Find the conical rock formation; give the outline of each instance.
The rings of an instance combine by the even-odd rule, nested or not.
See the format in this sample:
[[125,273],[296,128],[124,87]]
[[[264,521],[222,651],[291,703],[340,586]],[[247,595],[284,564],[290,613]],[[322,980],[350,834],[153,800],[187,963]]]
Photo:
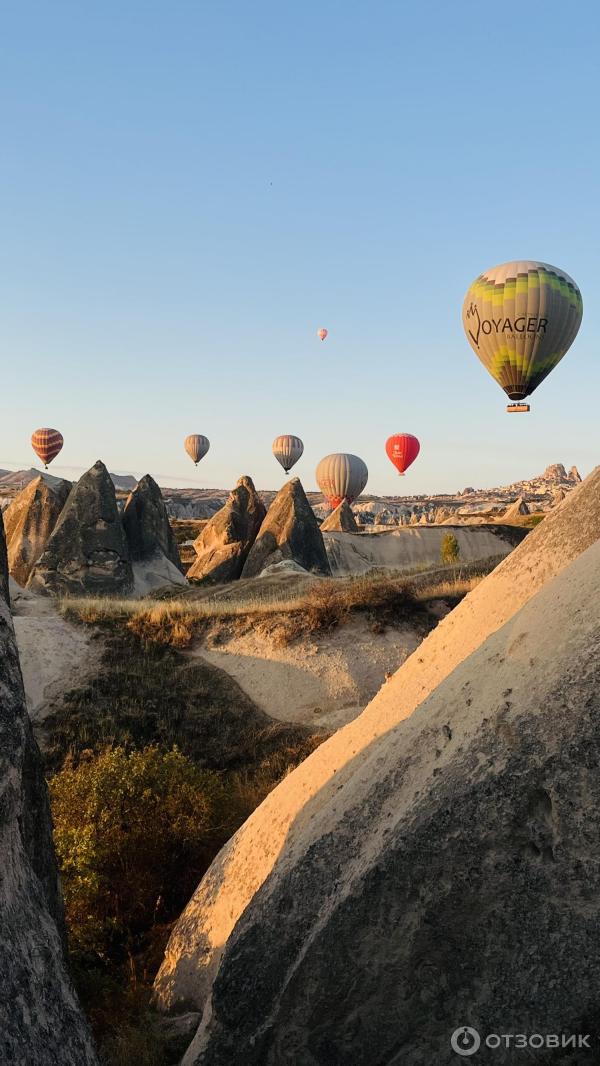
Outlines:
[[347,500],[343,500],[330,514],[321,525],[321,532],[334,531],[338,531],[355,533],[360,532],[350,505]]
[[8,572],[2,521],[0,517],[0,795],[0,964],[0,1062],[8,1064],[59,1064],[63,1066],[95,1066],[97,1062],[87,1025],[68,975],[65,953],[63,911],[52,839],[52,828],[44,773],[39,751],[33,738],[27,713],[11,615],[7,600]]
[[244,566],[242,577],[256,577],[267,567],[286,559],[291,559],[306,570],[325,575],[330,575],[330,568],[320,528],[299,479],[294,477],[278,492],[269,509]]
[[521,496],[508,507],[501,519],[510,521],[520,518],[518,517],[529,515],[529,508],[522,496]]
[[[408,792],[402,791],[401,806],[408,811],[409,797],[422,795],[422,806],[413,807],[415,833],[418,826],[458,827],[454,816],[448,821],[455,800],[432,803],[428,817],[429,776],[425,776],[426,788],[420,783],[419,766],[424,755],[420,753],[410,771],[412,740],[400,724],[495,633],[512,620],[518,611],[600,537],[600,467],[595,471],[510,554],[453,612],[446,617],[379,693],[360,717],[332,736],[280,784],[246,822],[213,863],[173,931],[156,984],[157,1000],[164,1009],[202,1008],[211,999],[216,1048],[220,1047],[222,1018],[220,994],[235,984],[229,962],[235,955],[248,964],[246,935],[255,921],[262,928],[262,915],[258,909],[289,872],[298,869],[298,879],[287,899],[295,900],[289,928],[296,931],[296,917],[305,914],[307,935],[322,944],[313,921],[313,906],[317,896],[328,928],[329,916],[343,900],[354,875],[343,871],[354,855],[363,855],[365,872],[370,867],[362,848],[372,846],[375,858],[385,837],[385,819],[373,823],[373,832],[364,833],[364,822],[357,823],[357,835],[341,860],[335,845],[337,831],[346,834],[362,801],[386,813],[385,796],[390,795],[393,808],[399,800],[395,791],[408,781]],[[526,637],[516,638],[506,646],[504,633],[488,668],[486,655],[463,678],[465,702],[478,700],[475,725],[494,732],[489,722],[500,714],[495,732],[519,749],[519,728],[501,723],[502,712],[508,700],[507,714],[520,703],[511,699],[509,690],[533,669],[552,661],[555,651],[552,641],[543,651],[536,641],[531,651]],[[444,784],[444,751],[457,753],[450,784],[456,781],[456,770],[462,759],[460,742],[451,746],[456,729],[453,687],[437,705],[444,722],[427,730],[428,715],[422,717],[428,748],[436,760],[428,772],[440,787]],[[477,772],[488,774],[503,765],[503,758],[486,745],[481,759],[473,748],[466,749],[463,770],[468,769],[467,788],[476,789]],[[441,931],[428,939],[424,925],[421,963],[413,968],[412,978],[418,1002],[433,1003],[428,993],[419,1001],[419,985],[414,985],[415,974],[429,969],[421,964],[445,937]],[[287,985],[277,979],[263,1003],[262,1016],[277,1021],[273,1036],[278,1040],[279,994]],[[508,653],[501,648],[510,648],[508,680],[504,675],[497,704],[485,695],[485,686]],[[326,901],[321,892],[320,871],[325,841],[339,862],[335,875],[323,856],[329,894]],[[408,840],[406,855],[435,857],[435,849],[426,836],[419,845],[417,834]],[[334,1008],[319,982],[315,986],[325,997],[326,1010],[315,1015],[314,1032],[328,1030],[327,1010],[343,1015],[345,1007]],[[246,1027],[244,982],[238,988],[239,1016],[230,1018],[232,1032],[238,1037]],[[281,958],[296,960],[298,975],[307,972],[287,938],[276,949]],[[591,628],[587,638],[595,648],[595,612],[580,611],[580,618]],[[471,928],[473,914],[488,913],[486,900],[470,899],[471,913],[465,928]],[[314,895],[307,882],[303,858],[309,853],[317,884]],[[358,958],[373,958],[369,944],[359,937],[352,944]],[[349,969],[345,960],[323,949],[338,976]],[[497,834],[491,831],[478,866],[490,861]],[[213,982],[226,949],[224,977],[213,996]],[[404,1058],[405,1063],[445,1062],[444,1057]],[[376,770],[380,755],[386,768],[390,758],[396,769],[381,775]],[[456,952],[479,963],[479,955],[464,954],[457,931]],[[195,1055],[200,1042],[185,1060],[186,1066],[201,1060]],[[543,708],[542,681],[536,673],[536,690]],[[548,621],[561,621],[562,609],[547,614]],[[439,886],[452,885],[452,877],[439,876]],[[548,816],[533,814],[533,820],[548,825]],[[552,744],[552,729],[546,730],[545,750]],[[431,914],[435,915],[441,900],[434,894]],[[208,1061],[214,1066],[222,1061],[219,1050]],[[273,915],[277,930],[279,905],[275,900]],[[568,580],[557,587],[561,596],[569,588]],[[253,973],[256,978],[263,964],[257,958]],[[380,781],[381,799],[370,789]],[[208,1028],[202,1033],[201,1041],[212,1041]],[[560,640],[568,652],[569,642],[561,631]],[[529,803],[524,788],[520,791],[526,810]],[[309,949],[304,933],[297,943]],[[538,859],[546,843],[537,842]],[[467,873],[476,872],[476,865],[467,865]],[[326,1057],[315,1057],[314,1063],[327,1062]],[[375,904],[372,912],[387,913]],[[378,975],[386,970],[378,967],[371,972]],[[347,1061],[358,1059],[348,1050]],[[554,670],[548,683],[557,683]],[[297,1047],[291,1039],[289,1046],[295,1053]],[[341,793],[348,788],[348,803]],[[564,656],[556,654],[562,668]],[[361,901],[358,912],[366,916]],[[536,618],[547,617],[543,609]],[[301,1049],[295,1059],[302,1062]],[[342,929],[340,943],[346,943]],[[554,751],[561,752],[559,740]],[[304,1002],[313,1002],[308,993]],[[361,1015],[358,1006],[353,1017]],[[405,754],[410,764],[404,767]]]
[[148,473],[137,484],[128,497],[123,511],[122,520],[132,562],[134,581],[134,593],[143,596],[154,589],[172,584],[181,585],[187,584],[183,574],[178,548],[170,523],[160,488]]
[[70,594],[118,595],[128,593],[132,587],[133,580],[129,549],[116,503],[114,486],[105,465],[99,460],[73,487],[43,554],[36,565],[27,586],[42,593],[59,595]]
[[15,498],[3,514],[7,547],[9,571],[14,580],[24,588],[34,565],[42,554],[54,528],[71,489],[69,481],[57,480],[53,485],[40,476],[30,482]]
[[188,573],[188,578],[207,579],[216,582],[225,582],[238,579],[266,514],[266,510],[249,476],[241,476],[225,504],[209,521],[193,543],[197,556]]

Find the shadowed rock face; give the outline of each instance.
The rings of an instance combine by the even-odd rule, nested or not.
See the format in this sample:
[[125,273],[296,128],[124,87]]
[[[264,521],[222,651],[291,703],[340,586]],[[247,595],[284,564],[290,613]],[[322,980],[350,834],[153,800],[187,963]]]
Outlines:
[[[184,1066],[264,1066],[396,1063],[406,1066],[449,1066],[456,1061],[449,1038],[458,1025],[470,1024],[483,1033],[597,1033],[600,977],[600,542],[596,542],[458,666],[410,716],[371,741],[336,775],[335,786],[314,792],[289,830],[269,875],[241,916],[227,944],[201,1028],[183,1060]],[[494,1051],[494,1061],[513,1065],[519,1056],[507,1049]],[[555,1057],[560,1063],[595,1061],[569,1052]]]
[[217,582],[224,582],[238,579],[241,575],[245,562],[266,514],[266,510],[249,476],[242,476],[224,506],[210,520],[194,542],[197,557],[187,574],[189,578],[202,578]]
[[43,554],[36,565],[29,579],[28,587],[46,594],[71,594],[116,595],[128,593],[132,586],[132,573],[129,549],[116,503],[115,490],[108,471],[102,462],[98,461],[73,487]]
[[13,628],[6,596],[8,576],[2,521],[0,516],[0,794],[2,798],[0,805],[0,1062],[4,1064],[34,1064],[41,1066],[94,1066],[97,1062],[88,1029],[67,973],[63,940],[63,911],[52,839],[50,814],[42,764],[27,715]]
[[125,504],[122,519],[132,561],[149,560],[160,552],[180,570],[182,569],[177,544],[170,524],[160,488],[151,476],[147,474],[138,482],[136,487],[130,494]]
[[322,532],[331,531],[340,531],[357,533],[359,530],[350,505],[347,500],[343,500],[331,513],[325,520],[320,527]]
[[4,513],[4,523],[10,574],[19,585],[25,586],[34,565],[42,554],[54,528],[71,489],[71,482],[60,480],[51,485],[41,476],[32,481],[15,498]]
[[269,509],[242,571],[243,578],[258,576],[266,567],[290,558],[306,570],[329,576],[331,571],[319,525],[298,478],[293,478],[278,492]]

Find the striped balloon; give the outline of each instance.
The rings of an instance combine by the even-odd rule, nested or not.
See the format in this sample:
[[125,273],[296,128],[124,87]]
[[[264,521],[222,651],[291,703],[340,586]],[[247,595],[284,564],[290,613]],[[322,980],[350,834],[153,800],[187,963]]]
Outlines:
[[210,447],[210,443],[207,437],[201,434],[192,434],[185,437],[184,446],[187,453],[193,461],[195,465],[206,455]]
[[57,430],[46,427],[37,429],[32,435],[31,440],[32,448],[47,470],[48,465],[59,453],[63,447],[64,441],[62,434]]
[[274,456],[283,468],[287,476],[289,471],[301,457],[303,453],[304,447],[302,440],[299,437],[289,434],[276,437],[272,446],[272,451]]
[[535,261],[513,261],[487,270],[472,283],[464,299],[462,318],[467,339],[480,361],[517,407],[534,391],[564,356],[573,342],[581,324],[583,308],[581,294],[575,282],[563,271],[546,263]]
[[335,508],[345,499],[350,503],[359,496],[367,484],[368,476],[368,468],[362,459],[350,453],[333,453],[323,458],[319,463],[316,469],[316,479],[321,491],[326,497],[331,507]]
[[325,340],[328,334],[328,330],[327,329],[322,327],[317,331],[317,335],[321,341]]

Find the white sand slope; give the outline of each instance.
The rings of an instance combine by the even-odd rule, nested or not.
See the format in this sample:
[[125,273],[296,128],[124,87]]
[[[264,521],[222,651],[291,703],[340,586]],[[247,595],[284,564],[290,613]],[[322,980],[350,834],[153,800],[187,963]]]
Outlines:
[[[424,526],[420,527],[405,527],[374,533],[323,532],[323,536],[332,572],[337,576],[359,574],[378,568],[401,569],[429,565],[439,565],[442,543],[449,530],[441,527]],[[513,545],[496,533],[488,529],[456,526],[452,531],[457,538],[461,562],[470,563],[508,555],[513,549]]]
[[[216,858],[173,931],[156,984],[158,1005],[168,1010],[192,1004],[202,1009],[207,1001],[225,943],[246,907],[283,854],[292,854],[295,839],[304,849],[319,830],[319,813],[343,786],[351,762],[354,782],[360,779],[356,758],[376,739],[408,716],[454,669],[520,610],[537,592],[600,537],[600,467],[596,470],[510,554],[430,635],[358,718],[337,732],[292,773],[265,800]],[[310,799],[310,814],[303,818],[303,810]],[[339,816],[343,817],[344,805],[339,804]]]
[[28,710],[39,744],[44,742],[37,729],[51,709],[53,701],[72,689],[80,686],[97,665],[100,655],[99,642],[92,643],[89,633],[82,627],[71,624],[59,614],[52,600],[19,588],[11,582],[11,606]]
[[354,719],[384,683],[386,673],[395,671],[422,640],[411,627],[389,628],[383,633],[374,633],[367,619],[358,618],[342,625],[332,632],[279,647],[267,637],[253,632],[208,649],[203,647],[192,653],[227,672],[259,707],[272,717],[285,721],[301,722],[329,732]]

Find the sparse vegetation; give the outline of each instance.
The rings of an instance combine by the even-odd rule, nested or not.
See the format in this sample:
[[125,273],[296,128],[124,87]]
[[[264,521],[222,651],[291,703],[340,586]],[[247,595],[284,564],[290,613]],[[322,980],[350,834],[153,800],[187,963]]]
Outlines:
[[460,548],[456,536],[449,532],[443,537],[440,555],[442,564],[447,565],[453,565],[458,562],[460,555]]
[[217,624],[230,626],[229,633],[240,633],[251,626],[284,642],[290,642],[307,634],[330,630],[357,613],[366,613],[376,622],[391,625],[412,621],[427,626],[427,601],[450,597],[455,602],[500,561],[500,557],[458,568],[450,563],[433,571],[415,567],[411,572],[372,572],[356,577],[302,581],[291,588],[289,582],[274,586],[255,581],[238,582],[219,588],[179,592],[173,598],[140,600],[89,598],[70,598],[62,601],[61,608],[66,617],[105,627],[123,624],[144,641],[184,648]]
[[165,1066],[159,1028],[149,1009],[150,985],[159,964],[171,925],[219,848],[290,769],[304,759],[325,738],[301,726],[276,722],[265,716],[226,674],[200,661],[189,663],[174,647],[143,641],[120,621],[103,622],[105,646],[99,672],[91,683],[69,694],[46,723],[50,780],[58,855],[61,862],[73,961],[79,991],[92,1023],[105,1066]]
[[50,780],[55,844],[60,865],[69,933],[73,947],[117,964],[137,956],[155,927],[171,921],[182,909],[214,855],[235,828],[240,814],[222,775],[201,769],[175,748],[163,753],[155,745],[135,752],[117,748],[81,760],[78,766],[66,766]]

